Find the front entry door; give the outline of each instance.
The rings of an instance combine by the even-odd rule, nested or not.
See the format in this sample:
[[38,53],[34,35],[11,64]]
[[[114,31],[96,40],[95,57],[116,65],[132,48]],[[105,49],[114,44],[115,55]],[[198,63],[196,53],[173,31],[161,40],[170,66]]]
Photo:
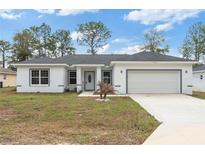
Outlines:
[[94,90],[95,88],[94,89],[95,83],[95,73],[93,72],[85,72],[85,81],[84,79],[85,83],[85,90]]

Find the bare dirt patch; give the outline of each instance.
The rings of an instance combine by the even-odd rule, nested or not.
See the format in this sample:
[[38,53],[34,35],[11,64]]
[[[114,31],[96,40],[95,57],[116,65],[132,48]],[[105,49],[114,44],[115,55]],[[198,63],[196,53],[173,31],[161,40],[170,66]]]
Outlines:
[[18,114],[11,110],[12,109],[4,108],[0,108],[0,120],[2,120],[6,121],[17,117],[18,115]]

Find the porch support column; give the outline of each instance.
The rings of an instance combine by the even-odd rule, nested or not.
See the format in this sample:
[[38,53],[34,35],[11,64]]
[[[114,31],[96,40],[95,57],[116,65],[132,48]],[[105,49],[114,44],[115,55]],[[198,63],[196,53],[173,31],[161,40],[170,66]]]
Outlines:
[[82,78],[81,80],[82,74],[82,68],[81,67],[77,67],[76,70],[77,79],[77,83],[76,88],[77,86],[77,92],[81,92],[82,90]]
[[96,74],[96,89],[98,89],[98,83],[101,82],[101,67],[97,67]]

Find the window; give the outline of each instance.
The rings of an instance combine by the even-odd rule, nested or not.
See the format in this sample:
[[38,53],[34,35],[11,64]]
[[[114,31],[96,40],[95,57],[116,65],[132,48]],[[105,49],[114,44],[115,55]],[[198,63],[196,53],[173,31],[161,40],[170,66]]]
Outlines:
[[48,75],[49,77],[48,73],[49,75],[48,70],[42,70],[40,71],[41,73],[41,84],[44,84],[42,85],[47,84],[48,84]]
[[40,84],[39,83],[39,73],[40,75],[39,70],[31,70],[31,84],[36,85]]
[[203,80],[203,75],[200,75],[200,79]]
[[111,71],[103,71],[102,81],[105,83],[107,83],[111,84],[112,80],[111,75]]
[[69,78],[70,76],[69,80],[70,82],[68,83],[72,84],[76,84],[76,71],[70,71],[69,74]]
[[49,83],[49,70],[47,69],[39,69],[41,70],[37,69],[33,69],[35,70],[31,70],[31,85],[48,85]]
[[92,78],[90,74],[88,76],[88,82],[91,83]]

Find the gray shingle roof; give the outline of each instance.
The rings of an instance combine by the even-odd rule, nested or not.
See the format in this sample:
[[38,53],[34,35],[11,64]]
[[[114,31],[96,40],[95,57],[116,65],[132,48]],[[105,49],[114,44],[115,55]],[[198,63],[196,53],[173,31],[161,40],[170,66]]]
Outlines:
[[135,54],[127,56],[126,56],[121,59],[117,59],[119,60],[126,61],[191,61],[193,60],[188,60],[181,58],[168,55],[158,54],[160,53],[148,52],[140,52]]
[[0,74],[16,74],[16,72],[10,69],[8,69],[0,67]]
[[17,64],[56,64],[57,62],[56,63],[55,59],[47,57],[42,57],[38,58],[35,58],[30,60],[18,62]]
[[193,67],[193,71],[200,71],[205,70],[205,65],[199,65],[201,66],[197,66]]
[[77,64],[102,64],[109,65],[111,61],[191,61],[182,58],[165,55],[160,54],[152,52],[141,52],[132,55],[120,54],[111,54],[107,55],[103,54],[94,55],[82,54],[78,54],[67,56],[62,57],[53,59],[51,58],[45,57],[21,62],[17,64],[66,64],[70,65]]
[[88,55],[78,54],[76,55],[66,56],[61,58],[57,58],[56,61],[59,62],[64,62],[69,65],[78,64],[102,64],[109,65],[111,61],[118,60],[116,59],[122,58],[128,55],[102,55],[104,54],[98,55]]

